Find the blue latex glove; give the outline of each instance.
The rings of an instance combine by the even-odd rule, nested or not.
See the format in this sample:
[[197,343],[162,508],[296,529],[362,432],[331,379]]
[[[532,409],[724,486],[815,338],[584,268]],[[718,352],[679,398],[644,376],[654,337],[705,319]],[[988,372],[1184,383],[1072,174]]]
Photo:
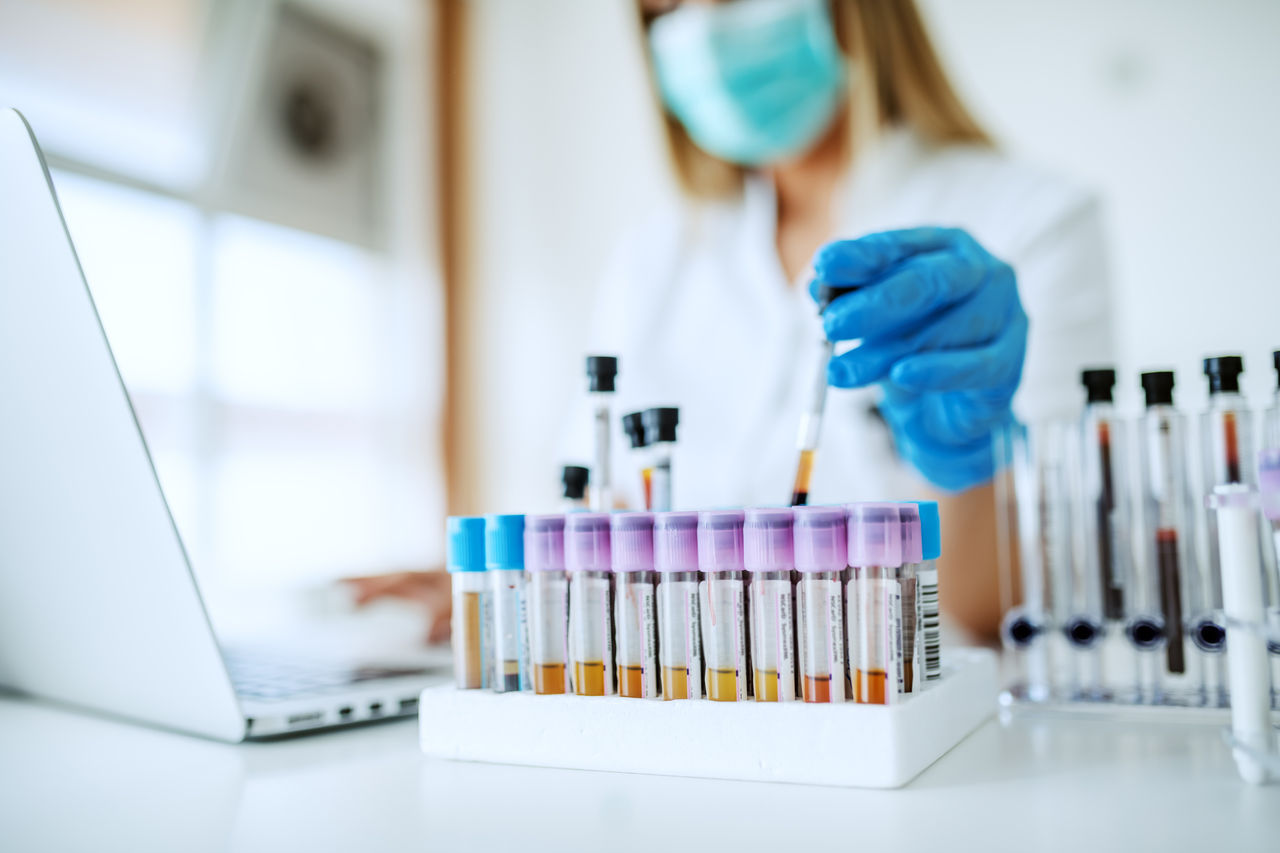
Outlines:
[[1019,299],[1014,270],[994,257],[963,230],[930,227],[872,234],[859,239],[828,243],[815,255],[813,295],[821,284],[862,288],[835,299],[823,314],[825,333],[831,341],[862,340],[861,345],[832,359],[827,372],[830,385],[853,388],[879,382],[885,392],[880,407],[892,431],[900,454],[934,485],[955,492],[989,481],[995,470],[991,431],[1012,419],[1011,401],[1020,381],[1026,346],[1028,322]]

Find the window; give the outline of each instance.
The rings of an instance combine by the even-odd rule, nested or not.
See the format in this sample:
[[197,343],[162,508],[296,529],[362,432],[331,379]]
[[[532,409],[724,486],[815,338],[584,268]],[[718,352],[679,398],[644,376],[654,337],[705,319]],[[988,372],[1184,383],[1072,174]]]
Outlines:
[[[380,245],[357,244],[241,215],[206,181],[161,180],[142,158],[93,160],[90,149],[58,143],[91,132],[95,121],[114,126],[115,138],[135,132],[145,149],[148,128],[123,107],[103,115],[61,110],[77,87],[94,94],[89,68],[78,76],[46,60],[23,71],[0,63],[0,99],[23,108],[46,147],[64,216],[192,562],[207,593],[232,594],[241,589],[316,583],[344,574],[436,565],[443,557],[443,491],[438,422],[443,376],[442,354],[434,344],[441,321],[439,283],[423,256],[427,233],[404,235],[405,227],[425,229],[427,197],[421,184],[401,182],[374,193],[400,230]],[[398,17],[388,25],[400,35],[387,42],[388,91],[411,103],[394,110],[398,145],[387,147],[388,171],[421,176],[429,145],[403,145],[405,129],[423,129],[428,81],[420,74],[422,39]],[[168,114],[156,149],[164,157],[175,137],[198,137],[197,125]],[[91,7],[100,16],[108,4],[61,3],[68,15]],[[378,6],[405,15],[415,4],[389,2]],[[212,148],[210,140],[188,138],[183,150]],[[13,7],[38,23],[35,6],[24,1]],[[71,115],[75,126],[41,131]],[[127,103],[127,93],[118,92],[102,104]]]

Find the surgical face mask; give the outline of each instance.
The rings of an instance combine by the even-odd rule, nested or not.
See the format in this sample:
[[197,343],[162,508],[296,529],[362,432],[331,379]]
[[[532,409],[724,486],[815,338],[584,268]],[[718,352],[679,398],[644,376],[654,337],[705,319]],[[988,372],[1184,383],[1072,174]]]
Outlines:
[[842,102],[847,74],[846,63],[836,41],[825,0],[740,0],[712,5],[686,4],[656,19],[650,27],[650,50],[663,102],[699,147],[718,157],[750,168],[800,155],[814,144],[830,125]]

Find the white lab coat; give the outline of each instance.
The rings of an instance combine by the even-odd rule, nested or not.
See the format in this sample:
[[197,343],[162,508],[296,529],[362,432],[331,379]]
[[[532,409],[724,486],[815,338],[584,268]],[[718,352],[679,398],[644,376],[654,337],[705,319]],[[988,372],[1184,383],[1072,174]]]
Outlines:
[[[797,430],[817,370],[821,325],[804,282],[786,282],[775,249],[775,197],[767,179],[750,179],[742,198],[731,203],[674,208],[659,213],[623,241],[602,283],[591,336],[591,352],[620,356],[615,427],[622,413],[655,405],[679,405],[681,414],[673,488],[676,508],[779,504],[789,499],[795,467]],[[1028,353],[1014,410],[1025,420],[1066,414],[1078,406],[1080,369],[1112,362],[1108,271],[1097,199],[1061,179],[987,149],[967,146],[932,147],[907,130],[896,130],[863,155],[836,195],[834,240],[889,229],[931,225],[960,226],[1014,268],[1030,325]],[[810,503],[920,497],[928,489],[923,480],[896,457],[888,431],[872,411],[879,391],[830,389]],[[633,507],[640,505],[638,478],[621,431],[614,429],[614,489]],[[571,427],[572,458],[592,458],[585,411]]]

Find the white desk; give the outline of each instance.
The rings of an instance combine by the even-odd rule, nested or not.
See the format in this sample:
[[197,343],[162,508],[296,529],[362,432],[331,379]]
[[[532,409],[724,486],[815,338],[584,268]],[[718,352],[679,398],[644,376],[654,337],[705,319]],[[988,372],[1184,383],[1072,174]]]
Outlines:
[[1019,716],[1006,724],[991,720],[902,791],[877,791],[744,783],[452,763],[426,759],[416,750],[416,722],[401,722],[275,743],[232,746],[142,728],[23,700],[0,698],[0,850],[172,851],[239,850],[283,851],[562,850],[658,850],[683,847],[788,850],[996,850],[1187,850],[1210,851],[1280,850],[1280,786],[1252,788],[1239,781],[1216,728]]

